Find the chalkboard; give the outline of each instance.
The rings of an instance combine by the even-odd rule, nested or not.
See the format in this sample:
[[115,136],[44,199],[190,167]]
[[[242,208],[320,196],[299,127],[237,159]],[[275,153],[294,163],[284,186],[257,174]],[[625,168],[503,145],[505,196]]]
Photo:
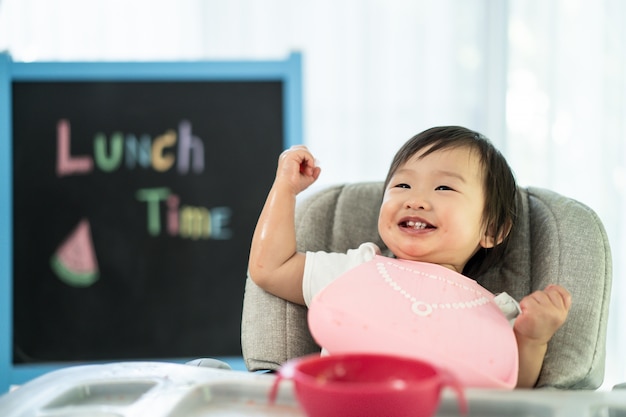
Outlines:
[[0,58],[2,69],[0,108],[5,128],[0,133],[2,165],[11,167],[0,185],[0,190],[10,204],[0,212],[0,275],[2,307],[2,358],[11,384],[20,379],[19,370],[43,364],[120,360],[239,356],[241,308],[251,234],[275,172],[277,155],[287,146],[301,141],[300,54],[293,54],[284,61],[194,62],[182,63],[15,63],[6,55]]

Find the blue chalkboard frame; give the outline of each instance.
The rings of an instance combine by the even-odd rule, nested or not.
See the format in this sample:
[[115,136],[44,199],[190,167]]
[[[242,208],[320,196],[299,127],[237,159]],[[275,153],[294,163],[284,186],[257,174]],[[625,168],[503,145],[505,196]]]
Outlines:
[[[199,80],[216,81],[278,81],[284,83],[283,93],[285,148],[303,141],[302,105],[302,55],[294,51],[284,60],[154,62],[14,62],[9,53],[0,53],[0,395],[8,391],[10,386],[24,383],[45,373],[71,365],[67,363],[25,364],[13,364],[13,303],[12,198],[13,181],[12,176],[12,82],[17,81],[177,81]],[[236,369],[243,366],[240,358],[222,358]],[[185,359],[163,358],[169,361],[181,361]]]

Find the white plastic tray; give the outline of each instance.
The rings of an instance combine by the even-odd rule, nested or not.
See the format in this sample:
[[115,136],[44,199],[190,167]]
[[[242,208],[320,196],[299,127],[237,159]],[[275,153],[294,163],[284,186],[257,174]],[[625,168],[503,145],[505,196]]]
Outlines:
[[[124,362],[109,364],[71,367],[48,373],[0,397],[0,417],[146,417],[267,416],[305,416],[292,393],[292,384],[288,381],[282,381],[276,403],[269,406],[267,398],[274,379],[272,375],[223,370],[168,363],[142,362]],[[600,417],[615,417],[626,416],[626,390],[588,392],[584,391],[521,390],[511,391],[480,390],[468,390],[466,394],[469,405],[469,417],[570,417],[577,416]],[[445,390],[437,417],[459,416],[459,412],[454,394]]]

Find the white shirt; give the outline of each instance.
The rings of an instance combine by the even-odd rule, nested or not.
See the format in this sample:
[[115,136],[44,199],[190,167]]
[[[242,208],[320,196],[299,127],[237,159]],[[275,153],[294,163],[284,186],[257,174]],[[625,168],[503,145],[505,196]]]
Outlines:
[[359,265],[369,261],[381,253],[377,245],[373,243],[364,243],[356,249],[347,250],[347,253],[313,252],[307,252],[306,257],[303,278],[303,295],[306,306],[309,306],[314,296],[338,277]]

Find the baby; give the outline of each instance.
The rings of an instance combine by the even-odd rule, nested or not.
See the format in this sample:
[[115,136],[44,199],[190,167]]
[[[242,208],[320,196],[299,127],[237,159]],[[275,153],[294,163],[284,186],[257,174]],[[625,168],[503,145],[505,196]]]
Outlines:
[[[386,178],[378,222],[378,231],[383,241],[396,258],[438,264],[471,277],[501,257],[515,220],[517,187],[512,173],[502,154],[482,135],[462,127],[448,126],[431,128],[411,138],[395,155]],[[268,292],[295,303],[308,304],[319,291],[343,273],[380,253],[374,243],[366,243],[344,254],[328,253],[301,253],[296,250],[295,223],[296,196],[319,178],[320,170],[312,154],[303,146],[294,146],[280,155],[275,179],[259,218],[252,240],[249,263],[249,275],[255,283]],[[571,296],[564,287],[551,285],[520,300],[521,313],[513,323],[519,354],[518,387],[533,387],[537,382],[549,340],[565,321],[571,304]]]

